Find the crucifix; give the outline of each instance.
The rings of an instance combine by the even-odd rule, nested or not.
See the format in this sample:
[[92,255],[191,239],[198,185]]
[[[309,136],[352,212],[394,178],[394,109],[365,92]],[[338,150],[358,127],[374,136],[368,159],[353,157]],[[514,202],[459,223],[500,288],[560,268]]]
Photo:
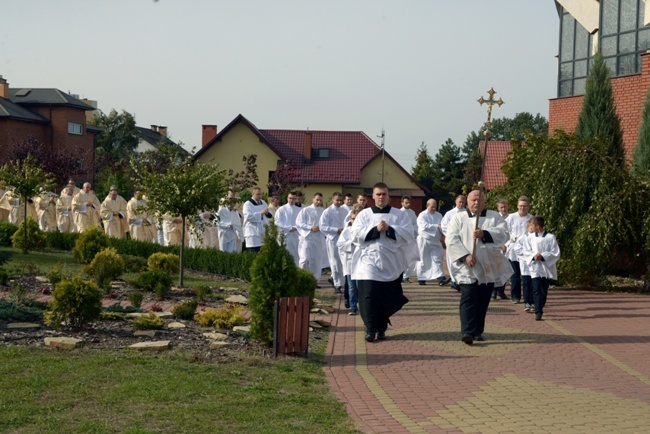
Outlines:
[[[480,181],[478,182],[479,194],[479,208],[476,217],[476,221],[475,230],[479,229],[479,218],[482,211],[481,202],[484,198],[483,189],[484,191],[484,173],[487,154],[488,142],[492,134],[490,130],[491,124],[491,120],[492,108],[495,103],[499,107],[505,103],[501,98],[495,101],[494,96],[497,92],[492,88],[488,91],[489,97],[486,101],[482,96],[477,100],[481,106],[485,103],[488,107],[487,114],[488,112],[487,120],[485,123],[486,128],[484,132],[485,142],[482,160],[482,165],[480,177]],[[475,254],[477,241],[475,238],[472,255],[473,257]]]

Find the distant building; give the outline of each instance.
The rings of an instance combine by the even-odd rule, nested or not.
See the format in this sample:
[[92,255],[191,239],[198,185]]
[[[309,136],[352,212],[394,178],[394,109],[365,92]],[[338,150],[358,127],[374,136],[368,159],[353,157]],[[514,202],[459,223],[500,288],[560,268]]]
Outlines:
[[507,182],[507,177],[501,170],[503,165],[512,149],[512,144],[508,141],[489,141],[487,147],[487,155],[485,152],[485,141],[481,141],[479,144],[479,151],[483,157],[485,154],[485,166],[483,179],[485,189],[489,191],[496,187],[503,185]]
[[271,176],[284,165],[291,166],[292,182],[301,186],[307,204],[311,204],[311,197],[316,191],[321,192],[326,200],[336,191],[355,195],[364,194],[368,199],[368,204],[372,205],[372,186],[383,179],[390,189],[391,205],[400,207],[401,196],[411,196],[413,210],[422,210],[425,194],[422,187],[387,152],[383,153],[380,147],[364,133],[359,131],[320,131],[296,130],[259,129],[247,119],[240,114],[218,134],[216,125],[204,125],[202,148],[193,156],[196,160],[205,163],[218,163],[221,168],[239,172],[244,170],[242,158],[247,155],[257,154],[257,170],[260,187],[265,190]]
[[636,0],[555,0],[560,20],[560,32],[557,98],[551,99],[549,107],[549,134],[558,129],[572,133],[575,129],[583,102],[586,82],[592,57],[599,46],[612,75],[611,80],[617,113],[621,120],[625,153],[629,162],[637,142],[643,106],[650,83],[650,55],[646,53],[650,46],[650,1]]
[[189,152],[177,144],[167,137],[167,127],[165,126],[151,125],[151,127],[147,128],[136,126],[139,137],[139,144],[135,151],[139,153],[156,150],[158,149],[159,144],[164,143],[171,145],[177,148],[180,153],[184,155],[189,155]]
[[66,150],[75,155],[79,155],[84,172],[79,179],[91,179],[94,171],[94,135],[99,131],[94,127],[86,122],[86,112],[94,110],[93,107],[66,93],[54,88],[10,88],[6,79],[0,76],[0,157],[5,157],[13,142],[21,142],[26,140],[31,136],[53,151]]

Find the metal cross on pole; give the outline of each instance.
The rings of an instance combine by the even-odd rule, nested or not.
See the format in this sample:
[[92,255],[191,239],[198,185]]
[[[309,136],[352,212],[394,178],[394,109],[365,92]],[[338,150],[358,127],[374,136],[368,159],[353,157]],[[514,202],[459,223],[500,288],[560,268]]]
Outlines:
[[[484,187],[484,177],[485,165],[487,154],[488,142],[492,134],[490,130],[491,124],[491,118],[492,108],[495,103],[499,107],[505,103],[501,98],[495,101],[494,96],[497,92],[492,88],[488,91],[489,97],[486,101],[482,96],[477,100],[481,106],[485,103],[488,107],[487,114],[488,112],[487,120],[485,123],[486,128],[484,132],[485,141],[484,142],[484,149],[482,159],[482,165],[480,177],[480,181],[478,182],[479,192],[479,208],[476,217],[475,231],[479,229],[479,218],[482,211],[481,205]],[[476,250],[477,239],[474,239],[474,243],[472,255],[474,257]]]

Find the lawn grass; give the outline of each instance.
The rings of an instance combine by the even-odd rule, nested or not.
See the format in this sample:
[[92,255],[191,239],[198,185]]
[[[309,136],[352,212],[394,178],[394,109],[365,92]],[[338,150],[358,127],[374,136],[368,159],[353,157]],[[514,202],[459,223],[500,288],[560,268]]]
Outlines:
[[101,351],[85,349],[68,351],[23,347],[0,347],[0,413],[2,421],[0,431],[16,433],[58,433],[67,432],[112,433],[186,432],[193,433],[349,433],[356,432],[342,405],[329,390],[322,369],[323,343],[309,359],[282,357],[277,359],[247,354],[217,362],[202,360],[200,355],[180,352],[154,354],[129,351]]
[[[228,349],[223,357],[214,351],[193,352],[176,350],[162,353],[143,353],[125,349],[113,350],[80,349],[68,351],[23,346],[0,346],[0,432],[23,433],[260,433],[357,433],[343,405],[329,389],[323,370],[323,358],[326,342],[321,341],[316,345],[310,345],[310,358],[286,357],[274,358]],[[82,273],[83,266],[75,262],[69,252],[30,252],[26,255],[17,249],[3,248],[0,252],[0,263],[13,274],[26,269],[25,263],[38,267],[38,274],[44,275],[60,262],[66,275]],[[202,284],[246,287],[245,283],[238,285],[230,281],[221,281],[208,275],[190,274],[185,286]],[[333,298],[326,290],[322,298]]]

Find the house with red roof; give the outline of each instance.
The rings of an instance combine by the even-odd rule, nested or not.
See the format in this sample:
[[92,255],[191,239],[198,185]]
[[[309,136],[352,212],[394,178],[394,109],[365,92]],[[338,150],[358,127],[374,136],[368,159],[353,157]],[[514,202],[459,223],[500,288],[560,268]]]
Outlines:
[[400,206],[400,199],[404,196],[412,196],[412,208],[417,211],[423,208],[424,190],[400,164],[364,133],[360,131],[336,131],[259,129],[241,114],[218,133],[216,125],[203,125],[202,147],[194,156],[195,161],[211,164],[217,164],[224,169],[232,169],[235,173],[244,170],[243,156],[257,155],[257,171],[260,187],[266,191],[270,179],[276,171],[289,169],[291,180],[304,194],[304,201],[308,203],[315,192],[321,192],[326,200],[336,191],[354,195],[363,194],[367,196],[371,205],[372,185],[383,180],[389,187],[393,206]]
[[0,76],[0,158],[6,157],[10,148],[14,142],[23,142],[31,136],[55,152],[64,150],[79,156],[85,173],[79,177],[84,180],[92,178],[94,167],[94,136],[99,130],[87,123],[86,112],[94,110],[94,108],[71,95],[54,88],[10,88],[6,79]]

